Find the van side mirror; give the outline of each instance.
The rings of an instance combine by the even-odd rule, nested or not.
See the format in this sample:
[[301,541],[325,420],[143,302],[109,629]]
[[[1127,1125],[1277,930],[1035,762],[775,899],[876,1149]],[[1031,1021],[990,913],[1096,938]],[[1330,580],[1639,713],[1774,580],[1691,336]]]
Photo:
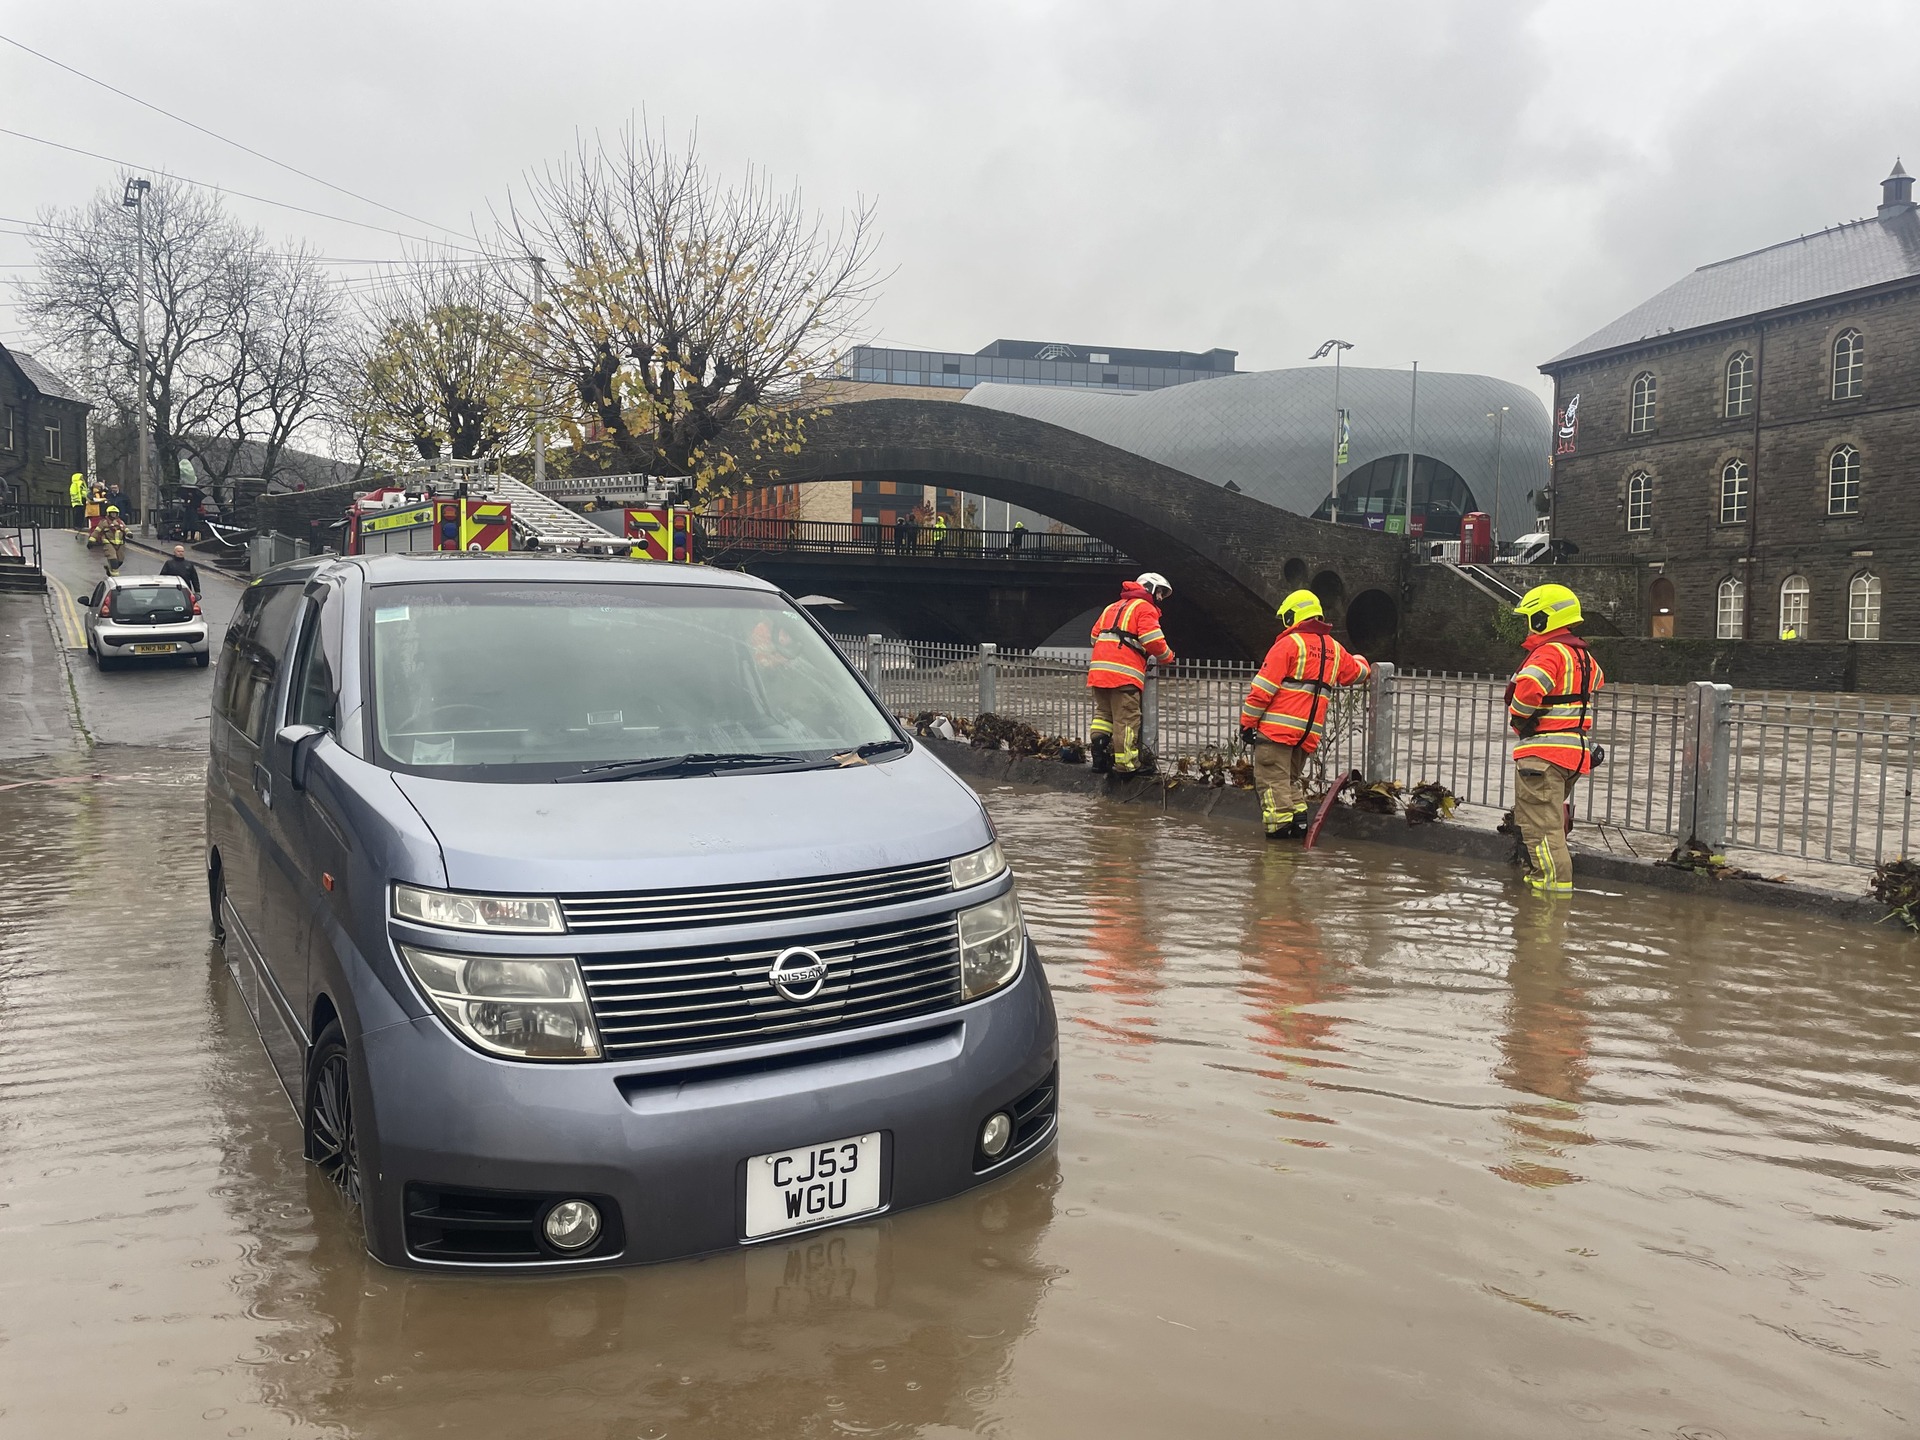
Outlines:
[[281,751],[284,761],[284,770],[296,790],[305,790],[308,768],[312,750],[327,732],[320,727],[306,724],[291,724],[281,727],[276,734],[276,747]]

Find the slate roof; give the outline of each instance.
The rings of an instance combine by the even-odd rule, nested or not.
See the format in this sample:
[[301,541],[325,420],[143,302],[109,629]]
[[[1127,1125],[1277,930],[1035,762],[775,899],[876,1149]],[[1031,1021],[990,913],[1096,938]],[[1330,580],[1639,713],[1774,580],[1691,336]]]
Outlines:
[[1920,277],[1920,210],[1905,205],[1888,214],[1839,225],[1743,255],[1704,266],[1548,361],[1544,369],[1575,359],[1677,333],[1718,325],[1821,299]]
[[0,347],[18,366],[28,381],[42,396],[70,401],[84,405],[91,403],[69,384],[26,352],[11,347]]

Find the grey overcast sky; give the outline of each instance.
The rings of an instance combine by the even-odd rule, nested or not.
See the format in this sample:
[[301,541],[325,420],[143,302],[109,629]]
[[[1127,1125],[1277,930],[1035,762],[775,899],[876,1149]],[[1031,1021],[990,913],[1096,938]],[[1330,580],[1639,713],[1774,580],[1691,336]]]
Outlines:
[[[1352,363],[1492,373],[1541,388],[1538,363],[1698,265],[1871,212],[1896,153],[1920,163],[1920,108],[1909,80],[1920,45],[1920,5],[1909,0],[1526,3],[1522,0],[1000,0],[935,6],[907,0],[749,0],[703,5],[595,0],[281,0],[272,6],[221,0],[16,0],[0,8],[0,32],[314,174],[450,227],[478,223],[524,171],[642,110],[674,131],[697,124],[708,160],[723,173],[756,161],[830,211],[865,195],[878,199],[888,282],[871,322],[874,339],[971,351],[997,336],[1145,347],[1238,349],[1242,369],[1290,367],[1331,334],[1356,342]],[[145,111],[9,46],[0,46],[6,127],[341,216],[417,229]],[[18,221],[114,182],[114,167],[0,134],[0,213]],[[236,199],[235,213],[346,259],[398,256],[396,238]],[[19,235],[0,235],[0,276],[19,278],[32,252]],[[25,340],[8,309],[0,339]]]

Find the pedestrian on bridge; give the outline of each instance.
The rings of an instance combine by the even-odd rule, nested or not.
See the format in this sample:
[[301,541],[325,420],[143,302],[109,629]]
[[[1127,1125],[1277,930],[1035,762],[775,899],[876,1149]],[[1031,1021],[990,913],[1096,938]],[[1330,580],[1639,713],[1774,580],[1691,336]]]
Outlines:
[[1170,665],[1176,658],[1162,631],[1160,604],[1171,596],[1171,583],[1157,572],[1148,572],[1122,585],[1120,598],[1104,609],[1092,630],[1093,643],[1087,684],[1092,691],[1096,710],[1091,725],[1091,766],[1095,771],[1126,775],[1136,773],[1141,763],[1142,696],[1149,657]]
[[930,528],[931,547],[934,554],[940,555],[945,553],[945,546],[948,536],[949,525],[945,512],[935,511]]
[[1527,882],[1534,893],[1548,897],[1571,894],[1572,862],[1565,835],[1570,823],[1568,805],[1575,782],[1605,756],[1591,741],[1594,698],[1606,681],[1601,666],[1572,627],[1584,621],[1580,603],[1573,590],[1557,583],[1530,588],[1513,612],[1527,620],[1526,658],[1506,689],[1510,721],[1517,738],[1513,753],[1516,769],[1514,823],[1520,831],[1528,863]]
[[1252,749],[1255,787],[1260,797],[1263,825],[1269,840],[1305,836],[1309,806],[1303,778],[1309,758],[1319,747],[1335,689],[1360,683],[1372,674],[1368,659],[1347,650],[1334,636],[1324,617],[1323,604],[1313,591],[1304,589],[1289,593],[1276,614],[1284,627],[1252,682],[1241,706],[1241,739]]

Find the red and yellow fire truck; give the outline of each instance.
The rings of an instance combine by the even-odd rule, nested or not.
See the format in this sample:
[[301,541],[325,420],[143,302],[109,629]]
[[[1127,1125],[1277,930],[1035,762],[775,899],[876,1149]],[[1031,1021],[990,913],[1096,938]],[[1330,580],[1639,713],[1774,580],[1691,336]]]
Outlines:
[[511,548],[512,511],[510,502],[496,495],[485,481],[443,481],[433,476],[421,487],[389,486],[357,497],[348,513],[347,554],[441,551],[505,552]]

